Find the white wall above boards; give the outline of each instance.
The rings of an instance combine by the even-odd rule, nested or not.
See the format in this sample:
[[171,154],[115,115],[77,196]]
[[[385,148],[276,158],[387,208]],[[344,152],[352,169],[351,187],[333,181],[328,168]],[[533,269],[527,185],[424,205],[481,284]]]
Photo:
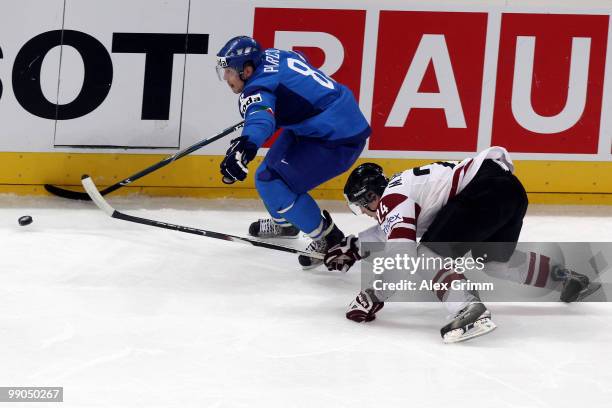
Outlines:
[[61,63],[59,101],[60,105],[55,142],[55,147],[95,147],[156,148],[178,148],[180,144],[180,127],[185,57],[185,52],[204,53],[207,48],[207,36],[197,36],[186,42],[189,0],[108,0],[104,2],[73,0],[66,0],[65,37]]
[[45,42],[45,38],[59,38],[62,26],[63,0],[22,0],[13,6],[2,4],[0,15],[0,122],[2,126],[0,133],[0,146],[2,151],[33,151],[48,150],[53,143],[55,120],[54,112],[57,95],[59,64],[59,47],[53,48],[50,52],[41,53],[38,44]]
[[[219,81],[215,71],[216,61],[216,54],[230,38],[239,35],[252,35],[254,5],[236,0],[217,2],[206,0],[190,0],[189,34],[205,34],[209,36],[209,46],[207,55],[187,55],[186,78],[185,84],[181,141],[182,148],[192,144],[240,121],[241,117],[238,110],[238,95],[233,94],[227,83]],[[200,150],[194,154],[225,154],[231,139],[240,136],[239,131]]]

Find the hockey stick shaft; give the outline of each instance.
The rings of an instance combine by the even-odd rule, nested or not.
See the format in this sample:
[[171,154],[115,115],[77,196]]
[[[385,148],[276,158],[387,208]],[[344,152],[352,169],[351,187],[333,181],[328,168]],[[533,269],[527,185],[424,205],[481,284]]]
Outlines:
[[294,248],[261,241],[249,238],[185,226],[163,222],[145,218],[134,216],[120,212],[115,209],[106,201],[98,190],[93,181],[89,176],[83,176],[82,180],[82,184],[90,198],[96,205],[99,208],[111,217],[122,220],[176,231],[229,241],[242,243],[274,250],[298,254],[306,255],[312,258],[320,259],[324,259],[324,254],[320,253],[305,251]]
[[[243,127],[244,121],[238,123],[209,138],[200,141],[172,155],[167,157],[145,169],[100,191],[100,195],[106,195],[139,179],[207,145]],[[69,199],[78,200],[90,200],[88,193],[69,190],[58,187],[54,185],[46,184],[43,186],[48,192],[54,195]]]

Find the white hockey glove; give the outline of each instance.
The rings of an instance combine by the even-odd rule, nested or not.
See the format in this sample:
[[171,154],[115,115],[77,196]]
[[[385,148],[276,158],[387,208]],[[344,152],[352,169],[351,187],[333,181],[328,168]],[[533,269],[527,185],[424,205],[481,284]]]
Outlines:
[[375,314],[384,307],[384,303],[378,300],[375,295],[373,289],[366,289],[365,291],[361,291],[349,305],[346,315],[347,319],[357,322],[369,322],[375,319]]
[[342,241],[328,250],[324,258],[324,263],[329,271],[336,270],[343,272],[347,272],[357,260],[363,259],[359,252],[359,239],[353,235],[350,236],[344,237]]

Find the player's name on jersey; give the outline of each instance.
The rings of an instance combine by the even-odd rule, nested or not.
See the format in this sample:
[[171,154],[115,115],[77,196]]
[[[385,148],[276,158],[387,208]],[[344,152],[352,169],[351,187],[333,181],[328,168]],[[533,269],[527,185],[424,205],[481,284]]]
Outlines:
[[373,280],[373,288],[378,291],[413,291],[466,290],[489,291],[494,291],[494,284],[491,282],[473,282],[469,280],[453,280],[449,282],[435,282],[432,280],[423,280],[420,282],[408,280],[393,281],[387,282],[382,279]]

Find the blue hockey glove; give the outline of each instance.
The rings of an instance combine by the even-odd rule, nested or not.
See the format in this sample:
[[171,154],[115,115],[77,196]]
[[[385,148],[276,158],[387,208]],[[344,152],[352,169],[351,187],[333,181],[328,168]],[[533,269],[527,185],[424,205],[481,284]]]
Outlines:
[[248,173],[247,164],[255,158],[258,147],[254,143],[250,142],[246,136],[242,136],[232,140],[230,147],[227,151],[226,156],[221,163],[220,167],[223,183],[228,184],[232,184],[237,181],[243,181],[246,177]]

